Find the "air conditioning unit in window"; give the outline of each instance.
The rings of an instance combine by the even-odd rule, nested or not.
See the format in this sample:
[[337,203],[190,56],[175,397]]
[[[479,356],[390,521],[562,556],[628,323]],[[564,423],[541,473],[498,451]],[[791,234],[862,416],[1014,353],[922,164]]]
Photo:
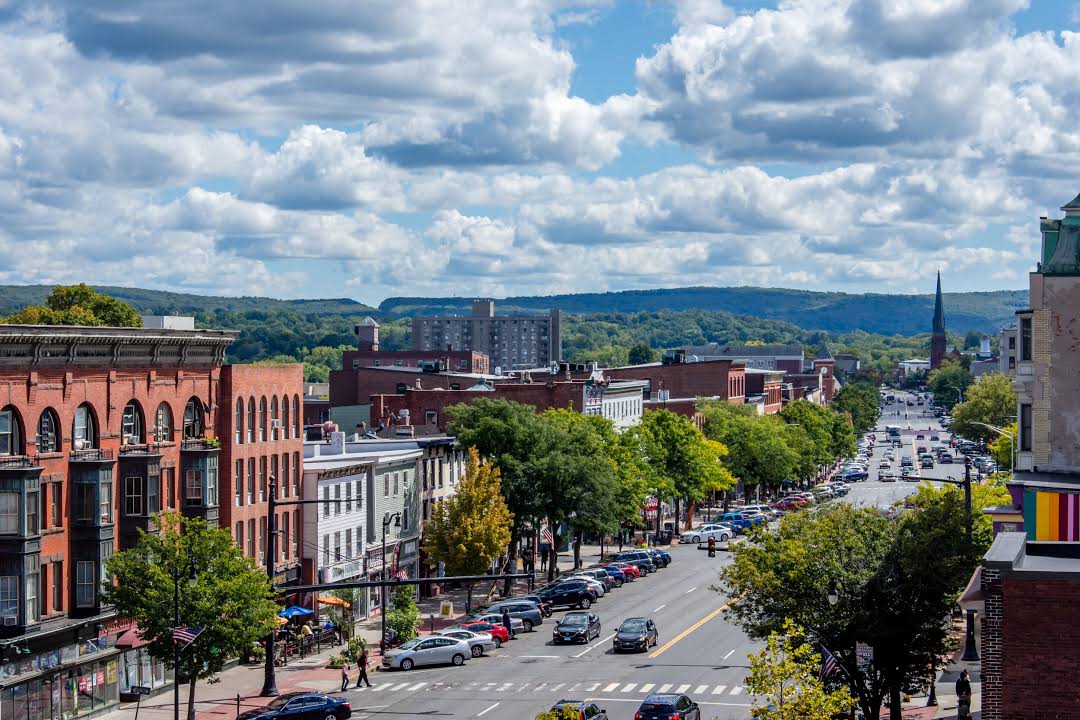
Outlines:
[[3,622],[3,626],[13,626],[17,625],[17,615],[6,615],[2,616]]
[[278,419],[273,419],[272,422],[272,428],[275,430],[279,430],[281,427],[281,421]]

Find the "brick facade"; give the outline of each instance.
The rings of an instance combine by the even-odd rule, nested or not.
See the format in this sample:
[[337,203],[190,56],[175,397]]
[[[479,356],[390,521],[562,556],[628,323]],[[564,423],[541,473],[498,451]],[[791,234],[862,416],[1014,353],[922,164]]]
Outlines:
[[366,350],[344,351],[342,367],[346,370],[368,367],[420,367],[423,362],[438,362],[443,370],[485,374],[491,371],[488,356],[482,352],[462,350],[451,351],[447,350],[404,350],[398,351]]
[[649,396],[655,398],[659,390],[666,390],[671,398],[719,397],[741,405],[747,392],[745,372],[743,363],[729,360],[712,360],[708,361],[666,364],[654,363],[603,370],[605,376],[613,380],[645,380],[650,383]]

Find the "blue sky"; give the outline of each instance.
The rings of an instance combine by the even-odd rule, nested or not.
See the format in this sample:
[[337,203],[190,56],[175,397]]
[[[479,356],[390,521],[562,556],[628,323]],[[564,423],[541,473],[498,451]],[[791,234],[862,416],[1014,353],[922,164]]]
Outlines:
[[948,290],[1023,288],[1038,245],[1037,221],[1080,192],[1071,171],[1080,153],[1074,69],[1080,59],[1080,4],[1031,0],[943,0],[934,3],[857,0],[517,0],[513,3],[404,0],[274,2],[253,15],[238,4],[193,0],[0,0],[0,62],[14,70],[0,84],[0,283],[93,282],[217,294],[261,294],[282,297],[350,296],[373,304],[390,295],[512,295],[703,285],[762,285],[856,292],[928,292],[939,268]]

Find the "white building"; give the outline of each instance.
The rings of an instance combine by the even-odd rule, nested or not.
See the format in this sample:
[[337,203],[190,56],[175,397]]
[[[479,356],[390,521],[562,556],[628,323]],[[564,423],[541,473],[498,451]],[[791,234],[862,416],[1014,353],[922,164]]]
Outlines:
[[598,415],[612,420],[617,431],[639,424],[643,414],[643,399],[650,383],[645,380],[610,380],[605,377],[602,370],[595,370],[583,386],[582,413],[588,415]]
[[930,359],[909,359],[900,362],[898,365],[900,372],[902,378],[916,372],[923,372],[928,373],[930,369]]

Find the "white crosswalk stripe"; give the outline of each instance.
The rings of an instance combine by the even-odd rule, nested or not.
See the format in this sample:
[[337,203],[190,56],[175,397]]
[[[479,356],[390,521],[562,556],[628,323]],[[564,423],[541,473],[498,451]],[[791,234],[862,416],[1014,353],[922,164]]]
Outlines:
[[600,688],[600,683],[591,683],[587,689],[590,692],[594,692],[599,686]]
[[668,691],[672,686],[672,684],[668,683],[666,684],[661,685],[658,691],[658,693],[663,694],[668,692]]
[[690,684],[682,684],[676,689],[676,693],[681,694],[685,693],[690,688]]
[[706,685],[700,685],[695,688],[694,694],[698,695],[706,694],[708,686]]
[[413,692],[419,690],[429,684],[425,682],[420,682],[408,688],[408,692]]
[[633,691],[637,684],[635,683],[629,683],[623,686],[619,692],[625,693]]
[[619,683],[611,683],[604,688],[603,692],[612,692],[617,688],[619,687]]
[[403,682],[390,688],[391,692],[399,691],[409,686],[411,682]]
[[471,682],[466,684],[415,682],[408,681],[399,683],[390,682],[373,685],[368,692],[416,692],[421,690],[432,691],[452,691],[456,688],[468,692],[520,693],[524,692],[539,693],[543,692],[554,693],[565,687],[563,693],[590,693],[646,695],[654,691],[661,694],[671,692],[680,694],[687,693],[693,688],[692,695],[699,696],[710,694],[714,696],[725,695],[740,695],[744,693],[745,687],[737,685],[701,685],[663,683],[614,682],[608,683],[598,682],[556,683],[525,684],[489,682],[485,683]]
[[550,689],[551,691],[555,691],[562,687],[566,683],[561,683],[551,686]]
[[741,694],[741,693],[743,689],[741,686],[734,686],[731,691],[731,694],[736,695]]
[[506,683],[501,686],[498,689],[499,692],[505,691],[511,687],[512,687],[513,683]]
[[718,695],[723,694],[727,687],[726,685],[719,685],[713,688],[712,694],[716,694]]
[[650,683],[646,683],[641,686],[640,692],[645,693],[649,693],[656,684]]

